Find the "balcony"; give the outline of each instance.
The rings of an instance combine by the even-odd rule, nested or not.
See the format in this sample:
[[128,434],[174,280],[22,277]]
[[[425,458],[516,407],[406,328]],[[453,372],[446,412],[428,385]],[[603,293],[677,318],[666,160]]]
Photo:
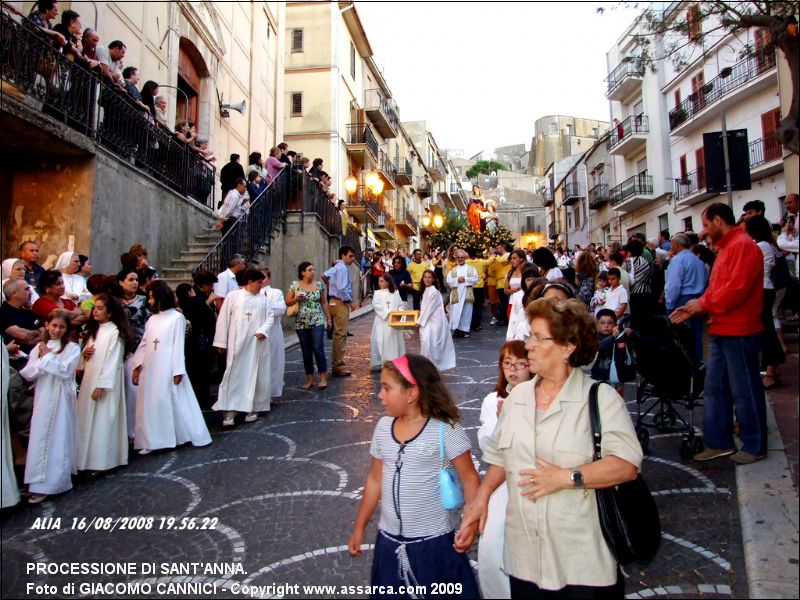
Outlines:
[[380,213],[381,215],[382,209],[379,203],[366,197],[362,186],[360,191],[349,199],[347,210],[348,214],[354,218],[360,223],[377,223]]
[[404,233],[408,236],[414,236],[418,235],[419,230],[417,221],[411,212],[407,210],[397,209],[395,216],[395,222],[396,228]]
[[614,101],[621,101],[628,97],[640,87],[645,73],[645,65],[643,60],[639,57],[628,57],[621,62],[609,75],[606,79],[607,85],[607,90],[606,95],[607,99]]
[[393,105],[386,97],[381,90],[376,88],[365,91],[365,101],[364,101],[366,113],[378,132],[384,139],[395,138],[399,129],[399,120]]
[[436,158],[432,164],[428,166],[428,173],[433,181],[436,182],[444,181],[446,178],[447,169],[443,161],[440,158]]
[[585,196],[582,190],[582,186],[576,181],[568,181],[564,186],[563,200],[562,205],[567,206],[574,204],[584,198]]
[[399,159],[398,163],[397,180],[397,184],[403,186],[413,185],[413,174],[411,162],[407,159]]
[[770,45],[760,50],[752,56],[746,58],[733,66],[723,69],[720,74],[669,112],[670,135],[684,136],[697,129],[719,115],[721,111],[768,87],[777,85],[776,56],[774,46]]
[[549,239],[554,240],[556,240],[559,236],[559,235],[557,231],[556,224],[557,223],[553,222],[549,224],[548,229],[548,233]]
[[432,194],[432,182],[424,177],[417,177],[417,183],[415,186],[415,190],[417,195],[422,198],[426,197],[430,197]]
[[397,168],[386,153],[381,150],[379,154],[378,165],[378,170],[384,181],[387,188],[393,190],[397,189]]
[[626,212],[637,209],[651,202],[655,199],[652,176],[647,175],[645,171],[626,180],[619,185],[611,189],[610,193],[611,199],[611,206],[616,210]]
[[608,185],[605,183],[599,183],[590,189],[588,194],[589,200],[589,208],[595,210],[599,209],[610,201],[610,195]]
[[543,194],[543,205],[546,207],[553,205],[555,202],[554,194],[552,190],[546,190]]
[[783,171],[783,150],[781,145],[774,137],[757,139],[749,144],[749,155],[751,176],[751,180],[759,180],[779,172]]
[[369,170],[373,164],[377,164],[380,152],[378,142],[371,128],[366,124],[348,124],[345,142],[348,155],[354,164],[364,169]]
[[382,208],[372,229],[375,236],[385,240],[396,240],[395,223],[394,218],[384,210]]
[[649,131],[649,121],[647,115],[642,114],[635,116],[630,116],[617,125],[612,125],[608,139],[606,143],[608,153],[613,155],[624,156],[628,155],[642,148],[646,145],[647,138]]
[[717,192],[708,192],[706,188],[706,180],[705,169],[701,167],[696,170],[689,173],[682,177],[675,180],[675,198],[678,206],[685,207],[693,205],[718,195]]

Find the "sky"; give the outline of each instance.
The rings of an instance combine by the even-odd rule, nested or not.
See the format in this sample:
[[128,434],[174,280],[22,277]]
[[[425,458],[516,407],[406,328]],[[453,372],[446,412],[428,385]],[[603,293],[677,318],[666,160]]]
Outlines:
[[426,120],[440,148],[464,149],[466,158],[482,149],[522,143],[529,148],[536,119],[553,113],[608,121],[610,108],[605,96],[606,54],[637,15],[637,10],[619,7],[596,14],[597,2],[390,2],[357,1],[357,7],[374,53],[374,58],[392,90],[403,121]]

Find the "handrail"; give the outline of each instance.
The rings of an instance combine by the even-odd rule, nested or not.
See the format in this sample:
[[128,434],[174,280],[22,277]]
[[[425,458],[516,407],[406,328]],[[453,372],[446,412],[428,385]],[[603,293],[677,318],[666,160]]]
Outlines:
[[[302,194],[302,204],[301,209],[303,213],[316,214],[320,219],[323,227],[329,235],[342,235],[342,221],[341,214],[317,181],[306,173],[292,173],[293,178],[292,185],[295,190],[299,190]],[[290,210],[296,210],[296,206],[291,206]],[[301,220],[301,231],[304,225]],[[297,177],[302,177],[298,182]]]
[[48,39],[25,18],[19,23],[3,10],[1,17],[0,52],[2,56],[2,78],[25,94],[41,102],[44,113],[92,139],[124,162],[133,164],[173,189],[213,209],[215,205],[214,191],[215,167],[176,138],[173,133],[152,119],[123,91],[104,81],[97,70],[90,71],[81,63],[70,60],[51,46]]
[[749,143],[749,159],[750,167],[753,168],[774,160],[781,159],[783,154],[780,142],[773,137],[767,137],[765,138],[760,138]]
[[399,124],[399,119],[392,103],[390,102],[379,88],[372,88],[374,89],[365,90],[364,94],[365,100],[365,110],[379,109],[382,114],[393,130],[397,131]]
[[633,76],[643,77],[645,70],[645,65],[644,60],[640,57],[627,57],[618,64],[606,78],[607,84],[607,90],[606,94],[608,95],[626,79]]
[[705,170],[702,166],[693,171],[688,173],[684,176],[675,179],[675,195],[678,200],[694,194],[703,190],[706,186],[706,181]]
[[638,114],[640,115],[630,116],[616,125],[612,124],[606,146],[609,150],[634,134],[649,133],[649,120],[646,114]]
[[368,124],[363,123],[347,124],[348,134],[348,144],[365,144],[370,150],[375,158],[377,159],[379,155],[379,144],[372,130]]
[[669,112],[669,125],[671,131],[688,121],[703,110],[721,98],[770,70],[776,66],[776,56],[774,44],[769,44],[760,49],[753,55],[746,58],[732,66],[722,70],[719,75],[710,81]]
[[629,178],[620,184],[611,189],[610,193],[611,197],[611,205],[615,206],[623,202],[629,198],[637,194],[644,194],[648,195],[653,194],[653,177],[643,172]]
[[224,271],[233,257],[238,254],[242,256],[248,261],[252,261],[259,250],[269,253],[272,233],[284,217],[288,206],[289,179],[293,174],[285,167],[251,204],[249,208],[191,271],[210,270],[214,272]]
[[589,207],[592,208],[597,206],[609,200],[610,198],[608,186],[606,183],[598,183],[590,189],[588,196],[589,196]]

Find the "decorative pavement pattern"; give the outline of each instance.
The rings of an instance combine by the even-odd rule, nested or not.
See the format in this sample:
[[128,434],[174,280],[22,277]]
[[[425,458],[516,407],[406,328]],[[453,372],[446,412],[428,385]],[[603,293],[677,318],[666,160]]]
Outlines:
[[[286,597],[332,597],[336,594],[303,590],[302,585],[368,585],[377,514],[366,537],[363,557],[350,559],[346,547],[369,463],[369,442],[382,409],[376,395],[378,376],[369,370],[371,315],[351,323],[347,362],[354,377],[334,380],[325,392],[301,390],[304,375],[298,348],[287,355],[287,387],[266,418],[222,432],[214,415],[213,444],[205,448],[187,447],[142,457],[132,454],[129,466],[99,480],[78,482],[73,491],[37,506],[15,509],[2,518],[2,597],[25,597],[27,583],[63,585],[71,581],[150,583],[194,582],[216,584],[216,597],[232,597],[232,585],[300,585]],[[747,589],[733,463],[724,459],[709,467],[699,467],[679,458],[680,436],[653,434],[643,470],[661,511],[663,538],[659,555],[649,566],[626,568],[627,597],[747,597]],[[486,326],[483,331],[456,341],[458,368],[443,375],[457,399],[475,451],[481,401],[495,384],[497,353],[506,331]],[[26,575],[27,564],[69,562],[212,563],[229,565],[227,574],[106,576]],[[73,519],[137,516],[155,517],[155,529],[110,531],[72,529]],[[159,529],[160,517],[196,517],[198,529]],[[61,517],[60,530],[31,529],[37,517]],[[199,529],[203,519],[217,519],[214,529]],[[261,588],[261,597],[277,597],[275,589]],[[407,344],[411,352],[419,349],[416,337]],[[635,399],[628,405],[635,412]],[[634,388],[626,395],[635,398]]]

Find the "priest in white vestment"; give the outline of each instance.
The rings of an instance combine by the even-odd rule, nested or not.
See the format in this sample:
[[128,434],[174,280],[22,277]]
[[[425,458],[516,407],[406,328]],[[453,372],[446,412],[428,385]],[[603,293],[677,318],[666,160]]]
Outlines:
[[135,447],[142,455],[156,449],[171,448],[190,442],[195,446],[206,446],[212,441],[190,381],[186,373],[184,347],[186,327],[186,318],[175,309],[175,297],[169,286],[163,281],[151,288],[151,309],[154,313],[146,323],[144,334],[135,355],[133,380],[138,386],[136,413]]
[[[128,443],[123,362],[125,349],[117,327],[112,321],[100,324],[95,338],[90,338],[86,344],[94,347],[94,354],[86,361],[77,404],[78,424],[78,445],[77,470],[106,471],[128,463]],[[95,389],[104,390],[97,401],[92,398]]]
[[279,290],[271,287],[271,273],[268,268],[262,270],[266,277],[263,283],[262,293],[267,299],[274,318],[274,323],[268,334],[270,351],[271,397],[278,397],[282,396],[284,384],[285,368],[285,344],[281,318],[285,314],[287,309],[283,293]]
[[61,340],[50,340],[45,344],[49,351],[43,354],[41,343],[35,347],[25,368],[19,374],[27,381],[36,382],[33,409],[24,480],[32,494],[39,496],[59,494],[72,489],[72,475],[77,473],[75,462],[77,439],[76,399],[77,389],[75,377],[80,355],[80,347],[72,342],[67,342],[62,351]]
[[248,269],[243,277],[245,282],[243,287],[227,296],[218,317],[213,345],[219,349],[227,350],[226,369],[219,388],[217,401],[212,408],[219,411],[225,411],[223,426],[229,427],[234,424],[235,412],[246,412],[245,422],[253,422],[260,411],[269,411],[271,399],[270,346],[268,340],[269,333],[274,323],[274,317],[267,298],[260,292],[264,274],[254,269]]
[[6,345],[2,342],[0,373],[2,393],[0,400],[0,448],[0,508],[6,508],[16,505],[20,499],[17,482],[14,470],[9,419],[8,394],[10,373],[9,354]]
[[450,331],[458,331],[464,338],[469,336],[474,299],[468,299],[471,295],[469,291],[478,281],[478,273],[474,268],[466,264],[467,252],[463,250],[458,250],[456,256],[458,263],[447,275],[447,285],[451,289],[450,314]]
[[404,304],[389,275],[383,275],[379,280],[380,289],[374,292],[372,302],[375,315],[371,336],[370,367],[375,368],[381,367],[384,362],[393,360],[406,353],[402,330],[392,327],[388,324],[390,312],[404,310]]
[[418,325],[420,329],[420,337],[421,355],[430,359],[440,372],[456,367],[456,357],[452,337],[444,307],[441,293],[435,284],[435,275],[428,270],[423,276],[421,287],[423,291]]

